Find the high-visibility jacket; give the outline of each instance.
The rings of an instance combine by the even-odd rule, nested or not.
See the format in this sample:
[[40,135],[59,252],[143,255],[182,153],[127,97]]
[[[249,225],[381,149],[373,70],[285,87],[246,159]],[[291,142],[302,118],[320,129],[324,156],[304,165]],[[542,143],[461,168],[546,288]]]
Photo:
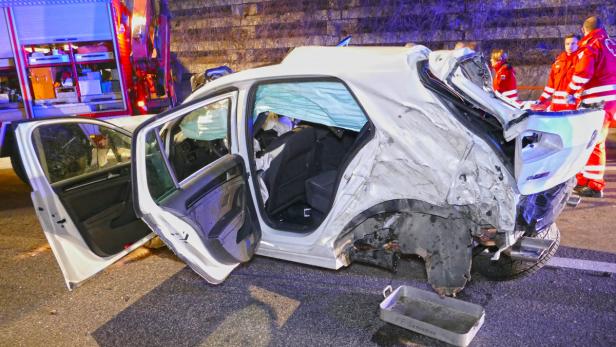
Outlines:
[[553,111],[572,110],[576,108],[576,104],[567,104],[567,87],[572,77],[576,60],[576,55],[573,53],[562,52],[556,59],[551,68],[547,83],[539,99],[539,104],[551,104],[549,108]]
[[[567,93],[580,97],[583,104],[591,104],[603,103],[606,114],[606,121],[612,121],[616,111],[616,41],[610,38],[604,29],[595,29],[584,37],[580,42],[578,51],[576,53],[576,62],[571,80],[567,87]],[[597,191],[603,190],[605,183],[604,177],[606,160],[605,143],[605,138],[607,134],[607,122],[602,131],[601,135],[582,172],[577,175],[578,185],[585,185]]]
[[493,89],[501,94],[506,97],[517,103],[519,103],[516,79],[514,70],[512,66],[505,62],[501,61],[493,66],[495,73],[493,79]]
[[566,92],[580,97],[582,103],[591,105],[604,102],[605,109],[611,118],[616,107],[616,40],[610,38],[604,29],[595,29],[584,37],[580,42],[578,51],[576,53],[576,62],[571,80],[567,87]]

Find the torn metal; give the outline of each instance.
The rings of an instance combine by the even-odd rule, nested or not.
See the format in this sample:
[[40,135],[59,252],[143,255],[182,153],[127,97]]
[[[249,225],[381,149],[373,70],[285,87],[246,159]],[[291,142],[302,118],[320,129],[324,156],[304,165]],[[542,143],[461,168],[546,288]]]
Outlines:
[[[395,212],[381,212],[368,218],[353,230],[353,237],[355,241],[348,251],[352,259],[382,266],[382,259],[397,259],[400,254],[416,254],[424,259],[429,282],[440,295],[454,295],[463,289],[470,277],[470,272],[473,246],[472,235],[477,233],[479,228],[469,217],[469,211],[465,208],[444,208],[428,204],[421,201],[398,200],[385,203],[378,210]],[[370,213],[378,212],[373,209]],[[377,255],[375,259],[370,258]]]

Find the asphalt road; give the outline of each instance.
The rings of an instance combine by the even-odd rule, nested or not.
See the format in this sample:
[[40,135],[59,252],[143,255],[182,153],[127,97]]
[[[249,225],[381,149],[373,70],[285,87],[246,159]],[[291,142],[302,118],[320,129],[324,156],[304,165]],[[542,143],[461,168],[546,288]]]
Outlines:
[[[385,286],[409,285],[428,290],[423,267],[416,259],[406,259],[397,274],[357,264],[340,271],[332,271],[259,257],[236,270],[221,286],[208,285],[166,249],[153,251],[140,249],[72,292],[66,290],[60,271],[46,243],[30,202],[27,188],[7,169],[0,170],[0,345],[46,346],[85,345],[116,346],[136,345],[161,346],[302,346],[353,345],[357,346],[444,345],[438,341],[383,322],[378,318],[378,305],[382,300],[381,292]],[[511,282],[491,282],[476,274],[459,298],[482,305],[486,311],[485,324],[472,342],[473,346],[505,345],[510,346],[616,346],[616,274],[548,267],[531,277]],[[616,207],[616,187],[610,183],[605,200],[585,200],[576,210],[567,209],[562,217],[563,242],[570,247],[560,247],[557,257],[587,259],[616,264],[616,248],[610,243],[616,233],[613,218]],[[608,181],[616,182],[616,169],[608,172]]]

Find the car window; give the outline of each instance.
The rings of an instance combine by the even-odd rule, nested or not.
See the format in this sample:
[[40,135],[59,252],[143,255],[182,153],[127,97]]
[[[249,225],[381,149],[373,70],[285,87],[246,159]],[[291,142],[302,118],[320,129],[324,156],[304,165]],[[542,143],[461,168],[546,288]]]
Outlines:
[[148,187],[151,195],[156,202],[160,202],[177,189],[177,182],[181,182],[196,172],[229,153],[229,138],[228,125],[231,107],[231,98],[226,98],[205,105],[191,111],[169,122],[151,130],[146,136],[146,166]]
[[293,82],[262,84],[257,87],[253,116],[254,119],[264,112],[270,112],[305,121],[334,127],[347,129],[359,132],[367,121],[367,117],[350,92],[343,83],[332,81],[305,81],[303,82]]
[[131,152],[131,138],[112,129],[94,124],[82,123],[65,123],[61,124],[50,124],[37,127],[33,133],[33,142],[41,165],[50,183],[54,183],[112,167],[121,163],[129,163]]
[[231,106],[231,99],[227,98],[203,106],[190,112],[166,126],[169,130],[165,140],[169,142],[166,146],[168,150],[168,158],[179,183],[200,169],[229,153],[228,123]]
[[158,140],[156,134],[160,132],[159,127],[148,133],[146,137],[146,172],[148,188],[153,199],[157,202],[162,200],[176,189],[173,179],[165,164],[165,158],[161,150],[161,144]]

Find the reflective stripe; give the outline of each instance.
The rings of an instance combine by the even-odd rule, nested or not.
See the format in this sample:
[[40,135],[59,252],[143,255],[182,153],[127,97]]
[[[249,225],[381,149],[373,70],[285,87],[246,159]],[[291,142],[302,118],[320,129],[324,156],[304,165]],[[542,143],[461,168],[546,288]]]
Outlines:
[[563,96],[565,97],[569,94],[565,91],[556,91],[554,94],[554,96]]
[[544,93],[541,94],[541,97],[547,99],[548,99],[552,96],[551,95],[544,92]]
[[502,93],[503,96],[511,97],[513,95],[517,95],[517,90],[515,89],[513,90],[511,90],[503,92]]
[[556,90],[553,88],[551,88],[547,86],[544,88],[545,92],[552,93]]
[[616,85],[603,85],[605,86],[601,86],[588,89],[582,92],[582,95],[586,95],[591,94],[603,92],[616,90]]
[[586,165],[584,168],[584,170],[591,171],[603,171],[605,168],[605,166],[599,165]]
[[615,101],[616,99],[616,95],[605,95],[607,96],[602,96],[594,97],[583,99],[584,102],[588,104],[589,103],[597,103],[607,101]]
[[567,100],[564,99],[560,99],[554,98],[552,101],[553,104],[563,104],[561,105],[567,104]]
[[592,179],[596,179],[598,180],[603,179],[604,175],[602,174],[591,174],[586,172],[582,172],[582,174],[585,178]]
[[576,85],[572,82],[571,82],[568,87],[573,90],[574,90],[578,91],[577,90],[581,89],[581,86]]
[[574,75],[573,74],[572,79],[573,82],[583,84],[589,81],[591,79],[587,78],[584,78]]

